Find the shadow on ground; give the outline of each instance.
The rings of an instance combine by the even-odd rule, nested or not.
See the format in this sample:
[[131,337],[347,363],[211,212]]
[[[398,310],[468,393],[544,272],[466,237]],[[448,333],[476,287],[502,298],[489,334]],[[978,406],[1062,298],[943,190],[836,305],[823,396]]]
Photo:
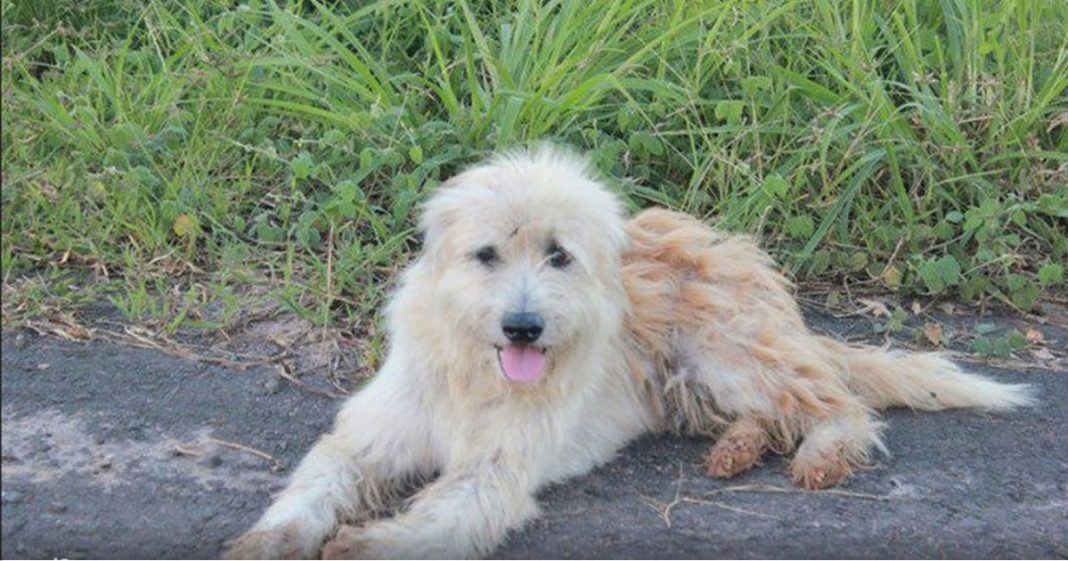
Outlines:
[[[892,453],[833,492],[807,493],[794,490],[778,457],[729,483],[702,478],[698,464],[709,443],[669,436],[647,437],[629,446],[617,459],[589,475],[544,491],[542,517],[510,538],[498,555],[506,558],[879,557],[1065,558],[1068,548],[1068,371],[976,369],[1002,381],[1034,383],[1043,401],[1038,407],[1008,414],[889,412],[886,441]],[[73,343],[26,334],[5,333],[2,338],[3,427],[2,558],[209,558],[218,556],[226,541],[251,524],[317,436],[329,428],[338,402],[284,383],[268,370],[238,372],[105,342]],[[854,323],[811,318],[822,330],[842,334],[855,329]],[[1064,332],[1052,335],[1051,344],[1064,344]]]

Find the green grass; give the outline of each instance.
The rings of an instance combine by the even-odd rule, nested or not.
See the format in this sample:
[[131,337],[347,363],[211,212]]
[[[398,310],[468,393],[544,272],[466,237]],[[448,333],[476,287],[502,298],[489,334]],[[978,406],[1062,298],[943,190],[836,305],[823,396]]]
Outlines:
[[[315,321],[366,325],[386,293],[389,280],[419,246],[412,227],[419,204],[441,179],[493,150],[548,139],[589,151],[596,165],[634,208],[657,204],[691,212],[729,229],[757,235],[801,281],[839,280],[911,294],[944,295],[971,300],[994,297],[1028,310],[1044,290],[1063,290],[1068,222],[1068,2],[1021,0],[613,1],[609,2],[453,1],[342,2],[202,1],[30,2],[3,0],[2,264],[6,321],[107,296],[134,320],[150,319],[171,330],[186,322],[217,328],[251,286]],[[228,312],[215,323],[200,320],[202,308],[220,301]]]

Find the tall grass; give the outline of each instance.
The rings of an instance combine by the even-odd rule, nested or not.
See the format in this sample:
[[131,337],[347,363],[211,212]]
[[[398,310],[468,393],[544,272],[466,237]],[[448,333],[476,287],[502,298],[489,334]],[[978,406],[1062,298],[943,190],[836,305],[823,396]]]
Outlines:
[[162,309],[152,300],[176,288],[187,312],[253,284],[270,285],[274,298],[319,321],[365,322],[383,297],[387,281],[417,245],[411,225],[418,204],[440,180],[491,150],[547,139],[582,148],[634,209],[657,203],[690,212],[728,229],[753,233],[770,246],[802,281],[836,279],[908,293],[1002,299],[1029,310],[1043,290],[1062,286],[1068,237],[1068,3],[1023,0],[681,1],[416,1],[352,3],[307,1],[187,2],[4,3],[3,56],[3,282],[41,273],[50,292],[65,293],[72,272],[87,273],[133,316]]

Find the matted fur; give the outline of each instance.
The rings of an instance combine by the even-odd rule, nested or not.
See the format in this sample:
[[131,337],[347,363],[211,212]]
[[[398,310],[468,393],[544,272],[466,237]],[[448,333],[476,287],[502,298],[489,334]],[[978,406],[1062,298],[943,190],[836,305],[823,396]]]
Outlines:
[[[619,200],[595,180],[582,159],[545,148],[503,155],[468,170],[442,185],[425,206],[421,225],[426,237],[423,251],[406,273],[388,309],[392,345],[381,372],[342,408],[333,431],[315,445],[261,521],[231,546],[229,557],[470,557],[490,554],[509,532],[538,514],[534,493],[545,484],[583,473],[608,460],[630,440],[649,431],[672,430],[720,438],[705,459],[710,476],[731,477],[758,463],[767,449],[793,454],[791,476],[802,487],[820,488],[836,484],[882,446],[875,409],[896,406],[934,410],[950,407],[1006,408],[1029,403],[1027,387],[1000,384],[965,372],[938,355],[899,353],[880,348],[849,346],[812,334],[805,326],[788,282],[750,239],[718,232],[688,216],[662,209],[646,210],[627,222]],[[532,311],[546,318],[541,339],[548,367],[543,377],[532,383],[512,382],[503,375],[497,350],[508,343],[500,328],[503,315]],[[413,478],[430,481],[395,518],[373,519],[382,499]],[[573,260],[564,267],[548,264],[552,247],[563,247]],[[493,246],[499,258],[489,265],[475,257],[480,248]]]

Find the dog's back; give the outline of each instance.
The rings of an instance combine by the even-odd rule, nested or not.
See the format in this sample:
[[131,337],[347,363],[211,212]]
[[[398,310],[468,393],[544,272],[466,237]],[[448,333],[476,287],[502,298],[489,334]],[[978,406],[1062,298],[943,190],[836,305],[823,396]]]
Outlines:
[[[794,466],[795,477],[806,486],[824,487],[849,474],[851,466],[866,461],[871,447],[881,447],[880,426],[871,409],[901,406],[932,410],[954,407],[1007,408],[1030,402],[1027,386],[1000,384],[966,372],[935,353],[903,353],[874,347],[846,345],[808,331],[792,293],[789,281],[773,267],[773,260],[748,237],[723,234],[686,215],[662,209],[651,209],[638,214],[627,226],[632,246],[624,257],[623,280],[632,307],[626,322],[633,363],[659,400],[657,404],[667,428],[702,434],[745,433],[744,457],[755,462],[764,447],[788,452],[804,439]],[[740,470],[736,445],[731,454],[710,454],[709,469],[716,475],[732,475]]]

